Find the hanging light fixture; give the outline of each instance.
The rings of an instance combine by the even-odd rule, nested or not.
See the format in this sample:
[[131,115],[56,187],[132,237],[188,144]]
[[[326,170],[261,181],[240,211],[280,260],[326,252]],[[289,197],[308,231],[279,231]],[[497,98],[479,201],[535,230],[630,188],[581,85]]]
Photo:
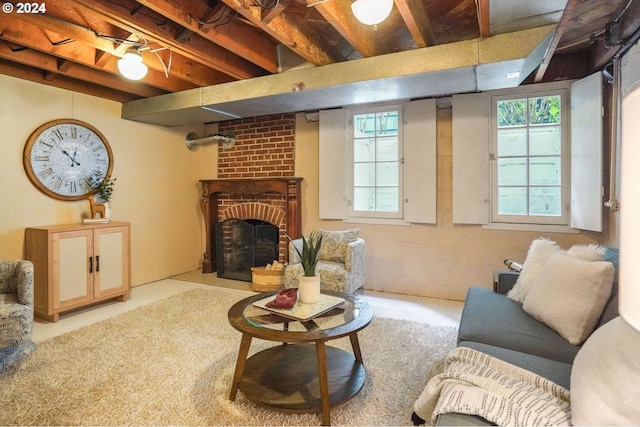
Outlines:
[[378,24],[384,21],[390,14],[395,0],[357,0],[351,4],[352,11],[357,20],[364,24],[376,26]]
[[121,59],[118,60],[117,66],[121,74],[128,79],[133,80],[140,80],[147,74],[148,68],[143,62],[140,52],[135,48],[129,48]]

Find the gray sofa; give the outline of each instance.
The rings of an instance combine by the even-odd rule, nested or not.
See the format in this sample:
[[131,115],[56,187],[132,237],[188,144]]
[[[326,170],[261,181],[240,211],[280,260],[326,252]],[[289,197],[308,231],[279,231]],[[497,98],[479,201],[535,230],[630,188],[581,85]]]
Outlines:
[[[510,271],[498,272],[494,290],[477,287],[470,288],[466,298],[458,333],[458,346],[462,346],[472,348],[528,370],[548,379],[568,389],[570,388],[570,379],[573,361],[581,347],[571,344],[556,332],[527,314],[520,303],[506,297],[506,293],[512,288],[518,277],[518,273]],[[597,325],[596,329],[618,316],[618,288],[617,284],[618,250],[613,248],[607,248],[604,261],[612,262],[616,270],[611,296]],[[480,417],[454,413],[440,415],[436,425],[443,426],[478,425],[495,425]],[[412,417],[414,424],[418,425],[424,422],[414,413]]]

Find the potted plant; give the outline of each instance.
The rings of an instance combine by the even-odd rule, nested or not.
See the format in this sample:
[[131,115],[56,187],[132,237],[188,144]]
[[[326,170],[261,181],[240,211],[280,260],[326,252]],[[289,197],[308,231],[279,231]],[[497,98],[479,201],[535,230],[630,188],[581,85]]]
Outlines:
[[104,206],[104,218],[110,218],[111,213],[110,200],[111,199],[116,178],[111,178],[111,176],[107,175],[104,176],[96,172],[94,180],[94,188],[96,189],[96,193]]
[[320,295],[320,277],[316,274],[315,270],[318,260],[318,256],[322,241],[322,234],[316,231],[312,231],[307,239],[302,235],[302,251],[294,244],[293,246],[300,260],[304,272],[303,276],[299,277],[298,284],[300,302],[305,303],[314,303],[318,302]]

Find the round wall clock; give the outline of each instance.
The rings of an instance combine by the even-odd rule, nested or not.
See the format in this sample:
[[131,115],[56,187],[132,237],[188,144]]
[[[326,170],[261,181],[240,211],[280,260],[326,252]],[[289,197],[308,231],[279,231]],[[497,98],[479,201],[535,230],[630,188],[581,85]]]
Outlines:
[[111,149],[104,135],[94,127],[87,123],[73,119],[60,119],[45,123],[35,130],[29,137],[24,148],[23,159],[25,170],[29,178],[36,187],[46,194],[57,199],[69,201],[85,199],[96,192],[94,187],[98,184],[100,179],[111,174],[113,166],[113,158]]

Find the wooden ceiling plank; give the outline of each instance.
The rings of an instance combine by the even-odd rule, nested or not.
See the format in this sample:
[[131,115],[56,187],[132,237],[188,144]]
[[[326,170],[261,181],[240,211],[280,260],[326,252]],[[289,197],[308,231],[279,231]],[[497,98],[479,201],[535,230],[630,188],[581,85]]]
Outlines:
[[[620,17],[619,21],[622,43],[640,29],[640,1],[633,1]],[[614,56],[621,47],[618,45],[612,46],[602,40],[598,40],[591,48],[589,53],[590,57],[589,69],[593,71],[604,67]],[[620,12],[619,8],[613,16],[618,16]]]
[[[44,71],[44,79],[50,81],[61,75],[91,83],[107,87],[111,87],[116,90],[132,93],[140,97],[149,97],[163,94],[168,92],[160,89],[153,88],[145,84],[132,84],[118,76],[108,73],[99,71],[77,64],[73,67],[67,67],[66,64],[73,64],[72,61],[61,60],[51,55],[30,49],[23,50],[16,52],[10,48],[6,43],[0,43],[0,58],[12,61],[24,65],[39,69]],[[61,67],[60,62],[63,63]]]
[[[31,48],[41,52],[53,55],[63,60],[68,60],[92,68],[104,70],[119,76],[119,72],[115,63],[110,63],[100,69],[94,65],[95,49],[80,46],[76,43],[57,46],[52,46],[50,41],[39,28],[21,20],[15,15],[6,15],[0,23],[0,38],[6,41]],[[173,92],[195,88],[195,84],[178,78],[168,79],[160,72],[150,69],[145,79],[145,83],[169,92]]]
[[[163,47],[169,48],[175,53],[187,57],[195,63],[199,63],[213,69],[238,79],[245,79],[265,75],[265,70],[216,44],[212,43],[200,36],[195,35],[183,44],[175,40],[175,33],[166,26],[160,25],[146,14],[131,15],[126,7],[117,7],[116,2],[103,0],[66,0],[84,13],[95,16],[130,33],[143,37],[149,42],[156,42]],[[57,2],[61,0],[50,0]]]
[[221,0],[228,6],[239,13],[257,27],[266,32],[274,38],[297,54],[305,60],[315,65],[325,65],[337,62],[343,59],[337,52],[322,39],[307,25],[297,17],[284,11],[267,24],[263,24],[261,9],[251,5],[245,6],[245,0]]
[[[136,0],[141,4],[175,22],[187,29],[253,63],[264,69],[273,73],[277,72],[277,64],[276,45],[271,38],[267,37],[264,32],[235,20],[229,21],[220,21],[225,25],[202,25],[190,15],[201,16],[200,22],[213,18],[215,12],[212,8],[202,11],[196,11],[196,6],[202,2],[184,1],[178,6],[169,0]],[[285,3],[281,0],[280,3]]]
[[575,7],[580,0],[568,0],[560,20],[557,25],[556,30],[545,55],[535,74],[534,80],[535,84],[541,82],[553,56],[562,36],[568,25],[568,22],[572,19]]
[[[354,17],[350,6],[351,2],[348,0],[332,0],[325,2],[316,4],[314,7],[345,39],[358,53],[364,57],[370,57],[390,52],[383,51],[379,44],[375,43],[376,39],[376,30],[373,26],[369,26],[361,23]],[[316,0],[306,1],[313,3]]]
[[272,21],[285,10],[290,3],[290,0],[279,0],[273,8],[267,9],[263,11],[262,16],[262,22],[267,25]]
[[429,18],[423,6],[422,0],[395,0],[395,4],[399,11],[418,48],[426,47],[436,45],[437,43],[433,29],[430,23]]
[[53,80],[45,81],[40,70],[24,66],[2,59],[0,59],[0,73],[14,77],[65,89],[123,103],[141,98],[132,94],[114,90],[111,88],[99,86],[95,84],[80,81],[62,76]]

